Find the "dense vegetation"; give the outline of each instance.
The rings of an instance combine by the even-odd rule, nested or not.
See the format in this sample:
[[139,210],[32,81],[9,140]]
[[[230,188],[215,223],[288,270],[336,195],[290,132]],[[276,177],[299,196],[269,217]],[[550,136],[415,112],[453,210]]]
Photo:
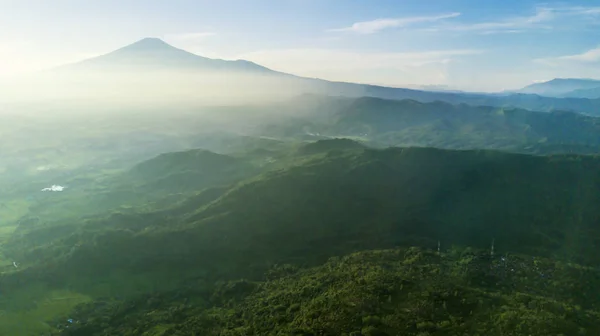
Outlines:
[[[598,212],[594,205],[599,193],[600,162],[598,157],[573,155],[535,156],[476,150],[458,151],[423,148],[370,149],[346,138],[278,148],[251,150],[243,156],[229,156],[196,150],[162,155],[106,177],[103,183],[108,195],[127,186],[154,196],[128,209],[120,207],[83,217],[55,215],[56,220],[31,221],[5,240],[4,253],[19,261],[19,268],[9,267],[0,279],[5,297],[1,308],[29,316],[47,316],[45,330],[51,326],[65,335],[194,335],[198,334],[411,335],[557,335],[596,334],[599,307],[594,295],[598,282]],[[100,203],[96,195],[85,198],[68,190],[59,195],[85,209]],[[42,295],[53,308],[61,298],[70,302],[53,314],[43,313]],[[135,204],[141,195],[125,193],[119,204]]]
[[573,296],[561,286],[567,283],[587,282],[576,287],[587,292],[599,282],[598,273],[541,258],[533,259],[517,255],[490,256],[489,251],[460,250],[454,249],[441,253],[415,248],[367,251],[333,258],[319,267],[302,269],[289,265],[275,266],[266,273],[265,280],[258,282],[243,280],[216,283],[210,290],[197,283],[173,292],[148,295],[124,305],[106,301],[80,306],[71,316],[73,323],[61,323],[62,334],[67,335],[309,335],[588,335],[598,334],[598,302],[594,299],[583,295]]

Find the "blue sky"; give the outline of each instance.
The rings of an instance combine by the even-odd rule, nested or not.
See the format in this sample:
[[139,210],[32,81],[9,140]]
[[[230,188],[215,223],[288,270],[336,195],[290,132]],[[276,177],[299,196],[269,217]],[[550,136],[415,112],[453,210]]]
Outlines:
[[503,0],[418,0],[170,0],[166,1],[150,0],[0,0],[0,76],[46,68],[105,53],[145,37],[159,37],[176,46],[204,56],[229,59],[247,59],[275,69],[309,77],[397,86],[433,84],[468,90],[489,91],[517,88],[534,82],[559,77],[587,77],[600,78],[600,0],[551,2]]

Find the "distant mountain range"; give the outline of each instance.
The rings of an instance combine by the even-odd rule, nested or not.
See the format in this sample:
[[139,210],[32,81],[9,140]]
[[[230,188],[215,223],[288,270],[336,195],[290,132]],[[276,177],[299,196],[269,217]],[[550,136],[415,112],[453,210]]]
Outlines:
[[431,147],[453,149],[497,149],[525,153],[546,154],[567,152],[585,154],[598,153],[600,149],[600,119],[575,113],[554,111],[549,113],[537,112],[515,108],[506,108],[460,104],[455,105],[439,101],[426,103],[409,100],[391,100],[369,97],[354,98],[307,95],[289,103],[275,108],[279,113],[293,117],[263,125],[258,134],[283,139],[294,139],[309,140],[339,138],[358,139],[377,146],[401,146]]
[[[531,85],[517,92],[492,94],[441,91],[436,86],[433,91],[329,81],[320,79],[301,77],[272,70],[252,62],[241,60],[233,61],[205,58],[174,47],[157,38],[147,38],[107,54],[77,63],[56,68],[47,73],[58,76],[59,81],[68,80],[67,84],[59,83],[53,78],[41,86],[36,97],[91,99],[101,102],[136,97],[138,101],[161,100],[181,103],[189,101],[196,102],[208,98],[213,99],[220,104],[236,102],[259,101],[287,98],[306,93],[313,93],[337,96],[358,97],[366,96],[397,100],[410,99],[422,102],[442,101],[454,104],[465,104],[482,106],[513,107],[545,112],[555,110],[572,111],[592,115],[600,115],[600,99],[594,96],[596,82],[600,87],[600,81],[588,80],[557,80]],[[67,88],[59,95],[51,95],[61,85]],[[24,97],[29,100],[33,95],[29,85]],[[570,92],[578,97],[564,97]],[[69,76],[77,78],[72,81]],[[551,94],[555,97],[544,97]]]
[[600,98],[600,87],[594,87],[596,88],[586,89],[580,89],[574,90],[563,95],[566,97],[578,98],[582,98],[595,99]]
[[529,85],[518,91],[520,93],[543,95],[541,96],[558,97],[587,98],[593,99],[600,98],[600,80],[592,79],[564,78],[557,78],[552,80]]

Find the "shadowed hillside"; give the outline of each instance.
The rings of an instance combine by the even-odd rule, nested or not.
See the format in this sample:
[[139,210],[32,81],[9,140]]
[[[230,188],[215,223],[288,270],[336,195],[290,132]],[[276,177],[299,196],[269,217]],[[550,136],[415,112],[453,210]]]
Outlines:
[[[597,92],[600,87],[600,80],[577,78],[556,78],[552,80],[544,82],[532,84],[521,89],[517,92],[536,94],[543,96],[558,97],[570,97],[593,98],[599,98],[600,96],[591,94],[595,91]],[[589,96],[585,94],[589,92]]]

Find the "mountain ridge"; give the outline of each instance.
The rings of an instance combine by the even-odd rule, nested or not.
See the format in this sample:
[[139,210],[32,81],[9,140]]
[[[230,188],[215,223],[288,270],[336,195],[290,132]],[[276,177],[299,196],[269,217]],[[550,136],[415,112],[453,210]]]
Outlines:
[[[548,81],[531,84],[515,92],[522,93],[537,94],[542,96],[561,97],[578,97],[576,96],[572,96],[573,92],[576,92],[580,90],[600,89],[600,80],[588,78],[555,78]],[[593,96],[592,98],[599,98],[600,96]]]
[[[411,99],[423,102],[443,101],[455,104],[462,103],[481,106],[514,107],[544,112],[555,110],[565,110],[592,115],[600,115],[600,99],[546,97],[534,94],[517,93],[507,94],[492,94],[427,91],[404,88],[394,88],[377,85],[330,81],[316,78],[309,78],[272,70],[252,62],[242,60],[230,61],[202,57],[171,46],[161,40],[148,38],[101,56],[54,69],[55,74],[74,73],[74,81],[65,76],[65,83],[51,80],[42,84],[40,96],[43,102],[48,97],[59,101],[86,100],[100,104],[132,102],[146,104],[149,99],[184,104],[201,104],[205,102],[220,104],[227,104],[233,101],[253,102],[275,101],[306,93],[314,93],[337,96],[357,97],[366,96],[397,100]],[[31,90],[24,93],[8,95],[8,99],[22,96],[31,100]],[[57,98],[53,97],[55,88],[62,88]]]
[[536,112],[523,109],[448,103],[440,101],[426,103],[413,100],[394,100],[371,97],[352,98],[305,95],[300,99],[291,101],[288,106],[279,104],[277,110],[294,118],[275,121],[261,127],[259,132],[270,136],[284,138],[314,140],[325,137],[347,137],[353,139],[362,139],[370,143],[385,146],[411,146],[462,149],[472,148],[487,149],[499,149],[511,151],[534,153],[552,153],[560,148],[569,148],[580,153],[597,153],[600,148],[600,119],[567,111]]
[[140,40],[102,55],[70,64],[55,69],[58,70],[75,70],[82,67],[86,70],[97,68],[104,70],[110,70],[159,68],[166,68],[171,67],[204,70],[220,70],[243,71],[267,73],[274,71],[250,61],[242,60],[227,60],[204,57],[173,46],[159,38],[148,37]]

